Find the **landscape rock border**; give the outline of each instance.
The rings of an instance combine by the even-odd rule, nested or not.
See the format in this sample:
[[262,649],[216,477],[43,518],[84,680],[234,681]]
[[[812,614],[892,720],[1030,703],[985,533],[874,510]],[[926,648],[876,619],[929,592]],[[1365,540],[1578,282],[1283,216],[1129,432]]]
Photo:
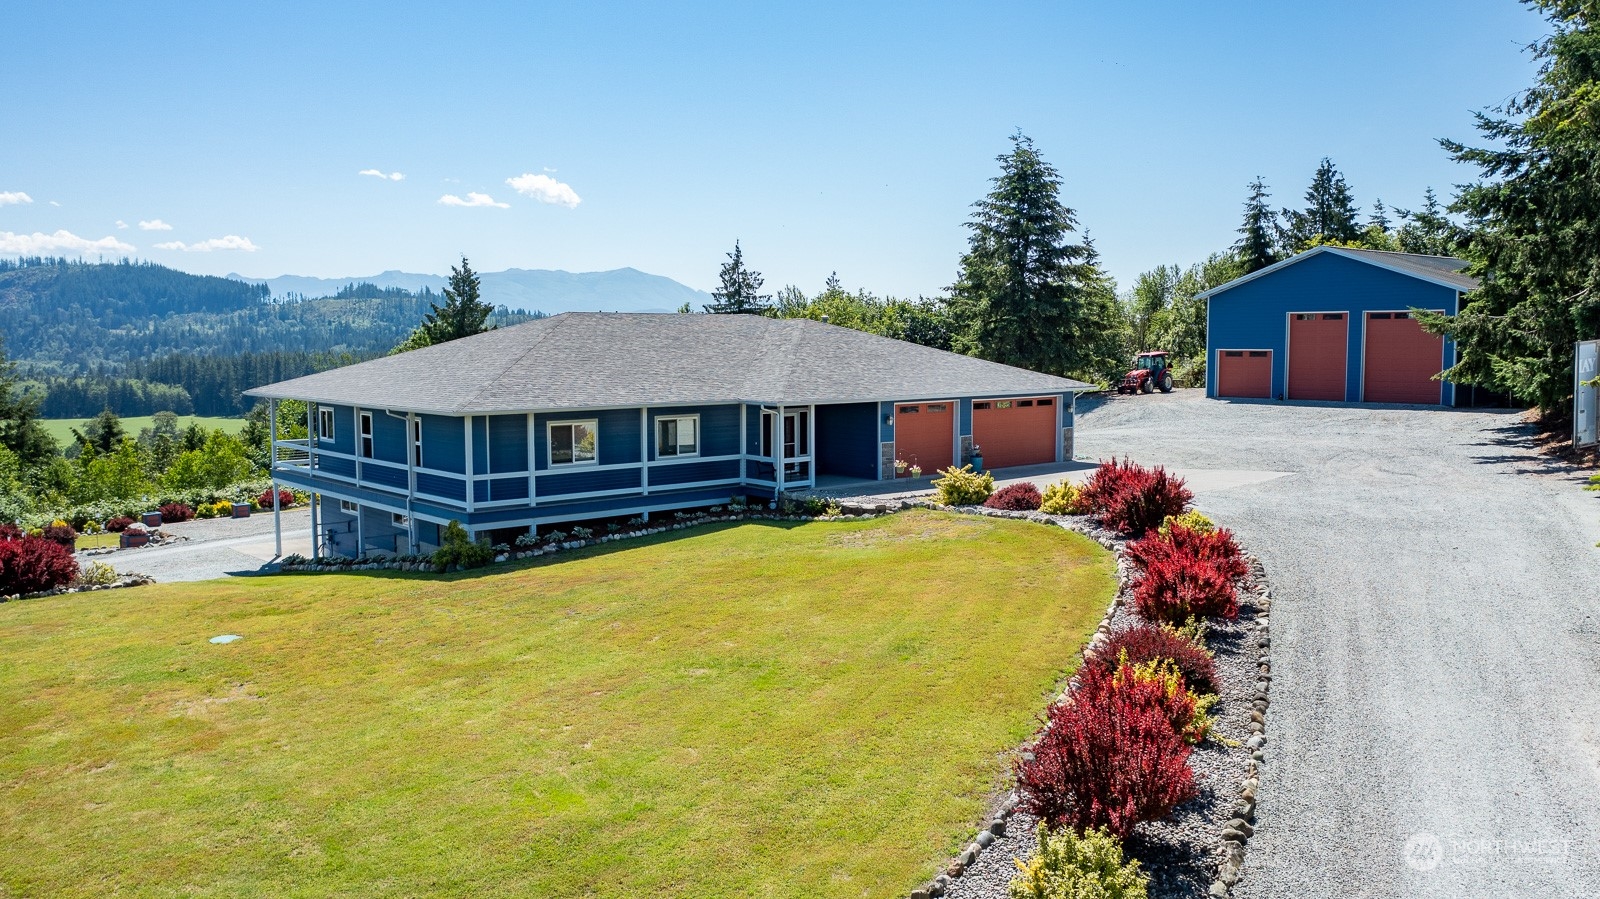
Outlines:
[[24,594],[0,595],[0,603],[106,590],[142,586],[156,583],[154,578],[144,574],[130,572],[118,576],[116,580],[108,584],[81,584],[57,588],[45,591]]
[[[1243,745],[1250,755],[1230,816],[1212,848],[1195,847],[1216,859],[1216,871],[1207,893],[1208,899],[1227,899],[1242,873],[1245,846],[1254,832],[1256,799],[1260,784],[1260,765],[1265,761],[1266,713],[1270,704],[1271,665],[1270,656],[1270,611],[1272,595],[1261,560],[1247,552],[1245,556],[1248,572],[1236,585],[1240,592],[1250,595],[1256,614],[1252,627],[1246,628],[1259,652],[1256,663],[1257,679],[1249,693],[1251,700],[1249,737]],[[1125,551],[1128,539],[1094,524],[1087,516],[1055,516],[1042,513],[995,510],[979,506],[948,507],[929,502],[910,501],[904,505],[941,509],[980,516],[1027,520],[1061,527],[1090,538],[1115,554],[1118,588],[1094,634],[1082,650],[1082,662],[1091,662],[1111,638],[1113,621],[1124,607],[1131,607],[1133,566]],[[1016,812],[1021,797],[1015,789],[1002,796],[973,840],[931,882],[910,891],[910,899],[931,899],[945,895],[951,887],[995,840],[1006,835],[1009,821]],[[1055,701],[1060,701],[1077,689],[1080,675],[1074,674]]]

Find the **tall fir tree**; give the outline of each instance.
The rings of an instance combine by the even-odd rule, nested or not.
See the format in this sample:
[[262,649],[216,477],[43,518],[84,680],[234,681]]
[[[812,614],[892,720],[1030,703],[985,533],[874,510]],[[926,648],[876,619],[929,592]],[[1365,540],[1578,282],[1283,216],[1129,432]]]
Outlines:
[[1338,172],[1331,159],[1324,156],[1305,195],[1307,205],[1304,210],[1284,210],[1287,241],[1286,250],[1290,253],[1299,252],[1317,243],[1356,243],[1362,238],[1362,229],[1358,221],[1358,210],[1354,204],[1352,194],[1342,174]]
[[1245,203],[1243,223],[1237,232],[1242,236],[1233,248],[1244,266],[1245,274],[1265,268],[1280,260],[1278,249],[1282,239],[1278,215],[1267,203],[1270,195],[1262,178],[1258,176],[1248,186],[1250,193]]
[[958,346],[969,353],[990,360],[1054,374],[1092,376],[1101,374],[1108,358],[1116,359],[1116,324],[1120,316],[1113,283],[1098,268],[1098,258],[1090,241],[1071,242],[1077,224],[1074,211],[1060,201],[1060,175],[1040,154],[1032,140],[1019,132],[1012,137],[1013,151],[996,157],[1001,169],[988,196],[974,204],[968,252],[963,256],[951,300],[952,313],[965,325]]
[[720,272],[720,289],[712,291],[713,303],[705,305],[705,312],[717,314],[754,314],[763,315],[769,312],[771,296],[758,293],[765,282],[760,273],[747,268],[744,263],[740,243],[736,239],[735,250],[727,254],[729,260],[722,265]]
[[44,463],[56,454],[58,448],[55,441],[43,427],[39,414],[40,398],[24,391],[20,385],[15,363],[8,358],[4,344],[4,334],[0,332],[0,445],[14,455],[19,466],[30,467]]
[[1440,142],[1455,160],[1479,167],[1483,180],[1464,188],[1453,207],[1475,225],[1469,244],[1481,282],[1457,317],[1423,316],[1425,326],[1453,337],[1461,352],[1459,363],[1446,371],[1446,379],[1509,393],[1540,408],[1549,417],[1563,417],[1571,411],[1574,341],[1600,337],[1600,116],[1596,113],[1600,84],[1600,5],[1595,0],[1526,0],[1549,18],[1553,33],[1530,48],[1540,64],[1535,85],[1489,114],[1477,114],[1477,130],[1495,146],[1476,149],[1448,139]]
[[1433,190],[1430,186],[1425,190],[1423,206],[1417,210],[1396,209],[1396,214],[1402,223],[1397,232],[1400,249],[1405,252],[1428,255],[1453,256],[1463,251],[1467,235],[1465,230],[1454,223],[1438,200]]
[[447,288],[443,289],[444,305],[431,303],[422,323],[394,352],[400,352],[443,343],[492,330],[487,321],[495,306],[480,299],[480,279],[471,269],[467,257],[463,254],[459,268],[453,265]]

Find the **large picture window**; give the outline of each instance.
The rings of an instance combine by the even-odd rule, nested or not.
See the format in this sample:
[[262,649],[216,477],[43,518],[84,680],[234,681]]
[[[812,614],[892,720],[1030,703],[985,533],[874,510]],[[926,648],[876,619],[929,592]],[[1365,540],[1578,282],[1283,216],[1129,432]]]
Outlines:
[[699,415],[664,417],[657,419],[657,458],[692,456],[699,455],[698,431]]
[[335,437],[335,418],[334,409],[327,407],[318,407],[318,440],[323,441],[333,441]]
[[548,425],[550,466],[589,464],[597,462],[597,421],[555,422]]

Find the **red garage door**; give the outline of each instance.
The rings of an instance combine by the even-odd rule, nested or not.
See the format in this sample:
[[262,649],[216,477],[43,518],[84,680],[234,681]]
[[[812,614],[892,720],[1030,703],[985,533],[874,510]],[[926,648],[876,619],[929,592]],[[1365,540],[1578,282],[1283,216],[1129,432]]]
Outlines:
[[1426,333],[1409,312],[1373,312],[1367,314],[1363,400],[1370,402],[1438,404],[1442,402],[1442,383],[1431,379],[1443,369],[1443,337]]
[[897,405],[895,411],[895,459],[918,465],[928,474],[952,465],[954,434],[955,402]]
[[1289,323],[1288,378],[1288,399],[1345,401],[1348,328],[1348,316],[1344,313],[1292,313]]
[[978,401],[973,403],[973,442],[982,449],[985,468],[999,468],[1052,462],[1056,461],[1057,435],[1057,397]]
[[1270,398],[1272,376],[1271,351],[1251,350],[1223,350],[1218,352],[1218,379],[1217,396],[1222,397],[1247,398]]

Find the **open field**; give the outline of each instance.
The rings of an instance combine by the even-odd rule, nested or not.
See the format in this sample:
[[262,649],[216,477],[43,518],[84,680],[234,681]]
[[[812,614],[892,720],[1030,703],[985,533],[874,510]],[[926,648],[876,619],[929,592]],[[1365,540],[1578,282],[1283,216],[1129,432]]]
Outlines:
[[[180,431],[196,421],[207,430],[220,428],[231,434],[236,434],[243,429],[246,421],[242,418],[191,416],[178,416],[178,426]],[[63,447],[73,444],[72,429],[82,429],[86,419],[74,418],[70,419],[40,419],[49,434]],[[153,416],[121,418],[123,427],[128,436],[136,437],[140,431],[153,425]]]
[[[1051,526],[914,511],[868,522],[731,524],[604,547],[471,577],[368,573],[245,578],[71,596],[0,605],[0,831],[0,894],[270,896],[851,896],[904,894],[969,837],[988,797],[1005,782],[1004,753],[1032,732],[1038,712],[1104,611],[1114,588],[1114,562],[1094,543]],[[229,646],[206,642],[224,632],[244,637]]]

